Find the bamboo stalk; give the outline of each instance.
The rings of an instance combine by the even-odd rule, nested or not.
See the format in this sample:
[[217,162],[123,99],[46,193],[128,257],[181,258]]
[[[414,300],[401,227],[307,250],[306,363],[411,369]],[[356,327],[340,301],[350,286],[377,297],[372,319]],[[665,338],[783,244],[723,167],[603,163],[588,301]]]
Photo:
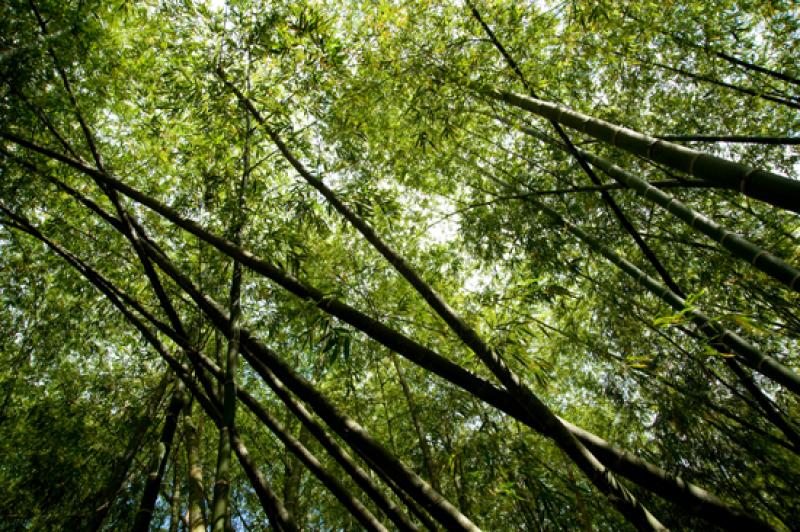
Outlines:
[[596,139],[700,179],[706,180],[778,207],[800,213],[800,181],[685,147],[600,120],[557,104],[505,91],[501,91],[475,84],[469,85],[478,92],[487,97],[556,121],[563,125],[582,132]]

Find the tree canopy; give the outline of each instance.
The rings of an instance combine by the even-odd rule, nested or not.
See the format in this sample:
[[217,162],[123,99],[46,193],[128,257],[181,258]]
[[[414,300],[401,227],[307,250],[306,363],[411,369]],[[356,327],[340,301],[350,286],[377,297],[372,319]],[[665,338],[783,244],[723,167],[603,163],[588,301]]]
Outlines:
[[800,222],[800,19],[794,1],[725,0],[669,2],[584,0],[342,1],[8,0],[0,6],[0,449],[0,530],[628,530],[793,530],[800,521]]

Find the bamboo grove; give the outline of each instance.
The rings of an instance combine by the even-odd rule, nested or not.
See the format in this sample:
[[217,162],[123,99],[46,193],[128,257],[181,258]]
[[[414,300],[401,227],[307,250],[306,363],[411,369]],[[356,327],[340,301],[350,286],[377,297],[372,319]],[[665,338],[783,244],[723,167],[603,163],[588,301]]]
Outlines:
[[172,2],[11,0],[0,7],[0,358],[0,530],[191,530],[793,530],[800,521],[799,299],[800,283],[800,140],[800,19],[791,1],[661,2],[550,1]]

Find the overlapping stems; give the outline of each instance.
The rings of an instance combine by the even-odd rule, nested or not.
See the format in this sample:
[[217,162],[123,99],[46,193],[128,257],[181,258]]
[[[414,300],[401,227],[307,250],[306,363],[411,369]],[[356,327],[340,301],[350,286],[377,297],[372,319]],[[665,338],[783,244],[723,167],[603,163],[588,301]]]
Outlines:
[[[44,241],[103,292],[158,351],[213,420],[223,426],[222,401],[210,381],[222,378],[225,373],[192,344],[154,265],[167,275],[224,335],[231,337],[239,333],[233,316],[194,285],[150,239],[141,224],[120,201],[120,194],[144,205],[249,268],[354,327],[389,348],[553,439],[600,490],[610,495],[622,514],[641,529],[658,529],[662,525],[612,476],[612,470],[717,524],[731,528],[748,521],[753,529],[769,527],[713,496],[611,446],[595,436],[558,418],[480,337],[369,224],[359,217],[317,176],[308,171],[256,109],[247,96],[226,80],[296,171],[366,238],[421,295],[462,341],[484,362],[501,384],[500,388],[475,376],[432,351],[352,307],[311,287],[244,249],[240,242],[215,235],[157,200],[124,183],[105,168],[89,128],[76,106],[77,118],[95,162],[92,167],[61,139],[65,154],[48,149],[10,132],[2,132],[3,139],[65,164],[92,178],[113,204],[117,216],[109,214],[76,192],[75,196],[129,240],[169,323],[161,322],[87,264],[48,239],[12,210],[3,207],[6,223]],[[248,330],[240,330],[243,357],[304,424],[315,426],[310,415],[304,420],[304,407],[291,398],[290,391],[303,401],[393,488],[410,496],[441,524],[451,529],[476,529],[475,525],[428,484],[368,435],[365,430],[339,410]],[[534,99],[478,86],[480,94],[537,113],[658,162],[778,205],[793,208],[784,198],[796,192],[796,184],[780,176],[670,144]],[[636,176],[581,149],[580,155],[610,176],[655,203],[733,253],[796,291],[799,271],[776,256],[729,231]],[[688,314],[710,342],[718,341],[741,357],[743,362],[798,394],[800,381],[793,371],[694,308]],[[355,498],[350,497],[297,441],[293,441],[245,390],[235,390],[240,400],[280,437],[327,486],[366,528],[381,530],[383,525]],[[685,311],[688,305],[683,297],[609,249],[543,203],[532,200],[538,208],[678,311]],[[291,530],[294,524],[268,486],[231,424],[231,443],[271,519],[281,529]],[[348,473],[400,529],[415,529],[415,525],[360,474],[351,464]],[[150,325],[169,337],[184,353],[191,366],[186,366],[161,343]],[[347,454],[331,442],[322,445],[344,466]],[[22,161],[28,171],[47,174],[26,160]],[[61,71],[66,90],[72,96],[67,77]],[[316,424],[321,442],[326,430]],[[5,156],[16,160],[18,156],[4,151]]]

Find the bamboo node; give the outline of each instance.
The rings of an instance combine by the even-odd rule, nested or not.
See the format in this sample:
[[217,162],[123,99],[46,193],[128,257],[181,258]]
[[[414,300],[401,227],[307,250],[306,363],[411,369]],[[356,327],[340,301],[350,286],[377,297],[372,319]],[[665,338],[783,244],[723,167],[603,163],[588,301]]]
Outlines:
[[694,167],[697,160],[702,154],[701,152],[695,152],[690,161],[689,168],[689,174],[694,175]]
[[739,191],[744,195],[745,191],[746,182],[757,170],[756,168],[752,168],[741,178]]
[[751,264],[755,266],[756,263],[759,258],[764,255],[768,253],[766,252],[768,251],[762,250],[758,253],[757,253],[751,262]]
[[647,147],[646,154],[647,158],[651,158],[652,156],[652,150],[655,145],[661,141],[658,139],[653,139],[653,141],[649,143]]
[[617,136],[621,130],[623,128],[618,127],[614,127],[614,132],[612,136],[611,143],[612,146],[616,146],[616,140]]

